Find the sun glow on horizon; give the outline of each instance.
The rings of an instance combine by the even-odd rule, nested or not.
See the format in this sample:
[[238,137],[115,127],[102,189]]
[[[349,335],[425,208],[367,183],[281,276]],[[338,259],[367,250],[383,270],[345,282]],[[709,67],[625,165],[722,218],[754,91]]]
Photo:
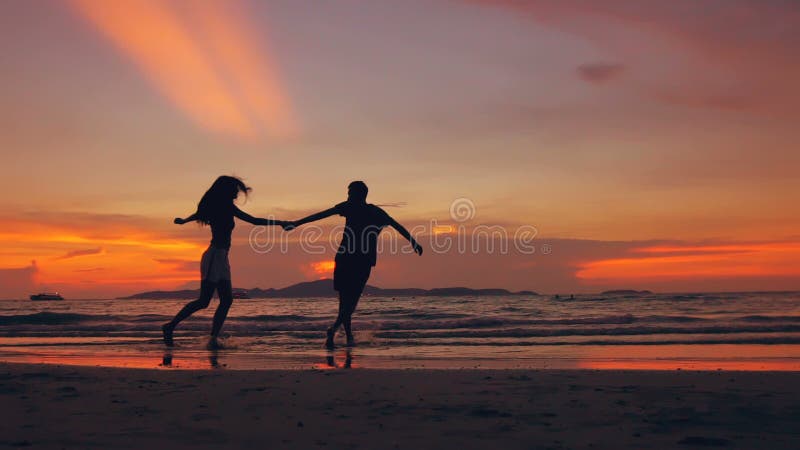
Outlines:
[[800,242],[778,242],[776,243],[757,243],[714,245],[661,246],[637,248],[631,251],[635,254],[647,254],[647,256],[637,256],[596,260],[582,263],[576,273],[578,279],[589,282],[607,282],[611,280],[621,280],[690,279],[714,277],[724,278],[733,277],[753,277],[800,276]]
[[314,262],[309,265],[312,271],[321,278],[325,278],[325,276],[332,274],[335,267],[335,261],[331,260],[322,261]]

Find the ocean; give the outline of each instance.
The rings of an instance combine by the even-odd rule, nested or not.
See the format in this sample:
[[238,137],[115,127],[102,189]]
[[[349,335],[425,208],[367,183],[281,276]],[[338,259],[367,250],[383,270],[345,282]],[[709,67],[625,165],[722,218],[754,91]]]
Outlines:
[[[332,352],[323,349],[324,332],[336,316],[336,298],[239,299],[234,302],[223,331],[227,348],[214,352],[204,349],[216,302],[181,324],[175,333],[176,346],[170,350],[161,343],[160,325],[171,318],[186,300],[81,300],[47,301],[14,300],[0,301],[0,361],[156,368],[200,368],[215,367],[233,369],[288,368],[552,368],[702,370],[800,370],[800,293],[787,293],[717,293],[625,295],[576,295],[574,299],[532,295],[465,297],[363,297],[353,320],[358,345],[353,349],[339,348]],[[336,342],[344,344],[343,335]]]

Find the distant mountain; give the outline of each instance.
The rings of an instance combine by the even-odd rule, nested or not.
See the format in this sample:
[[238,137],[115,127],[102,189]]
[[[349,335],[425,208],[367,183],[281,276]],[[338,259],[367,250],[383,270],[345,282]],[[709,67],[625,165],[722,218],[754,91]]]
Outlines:
[[[366,285],[364,295],[389,297],[416,296],[492,296],[515,295],[539,295],[532,291],[511,292],[505,289],[474,289],[462,287],[437,288],[433,289],[409,288],[383,289],[372,285]],[[272,288],[266,289],[255,288],[251,289],[237,289],[246,293],[251,298],[297,298],[320,297],[336,297],[337,293],[333,288],[333,283],[331,279],[323,279],[313,281],[294,284],[284,288],[276,289]],[[199,295],[199,290],[179,290],[177,291],[151,291],[139,293],[124,297],[117,297],[121,299],[194,299]]]
[[639,291],[635,290],[608,290],[610,291],[605,291],[600,294],[603,295],[649,295],[653,293],[647,290],[643,290]]

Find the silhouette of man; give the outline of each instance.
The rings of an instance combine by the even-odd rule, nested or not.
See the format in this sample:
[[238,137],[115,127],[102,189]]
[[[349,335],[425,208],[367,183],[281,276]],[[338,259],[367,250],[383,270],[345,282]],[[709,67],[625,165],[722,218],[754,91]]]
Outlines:
[[337,214],[346,217],[346,224],[341,243],[335,257],[334,288],[339,294],[339,311],[335,322],[327,331],[326,347],[334,348],[334,337],[339,326],[343,325],[347,336],[347,346],[355,345],[351,324],[351,319],[371,272],[372,267],[376,265],[376,254],[377,238],[383,227],[390,226],[394,228],[409,241],[417,254],[422,255],[423,250],[406,229],[379,207],[366,202],[368,189],[364,181],[354,181],[348,185],[348,200],[326,210],[309,216],[289,224],[290,228]]

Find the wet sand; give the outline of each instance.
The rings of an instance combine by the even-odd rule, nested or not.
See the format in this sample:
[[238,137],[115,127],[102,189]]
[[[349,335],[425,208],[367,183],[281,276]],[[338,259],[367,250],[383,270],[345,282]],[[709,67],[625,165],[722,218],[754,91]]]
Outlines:
[[370,369],[233,371],[229,370],[153,370],[0,363],[0,402],[4,419],[0,423],[0,448],[128,448],[133,449],[306,448],[554,448],[800,448],[800,373],[793,372],[530,370],[374,370]]

